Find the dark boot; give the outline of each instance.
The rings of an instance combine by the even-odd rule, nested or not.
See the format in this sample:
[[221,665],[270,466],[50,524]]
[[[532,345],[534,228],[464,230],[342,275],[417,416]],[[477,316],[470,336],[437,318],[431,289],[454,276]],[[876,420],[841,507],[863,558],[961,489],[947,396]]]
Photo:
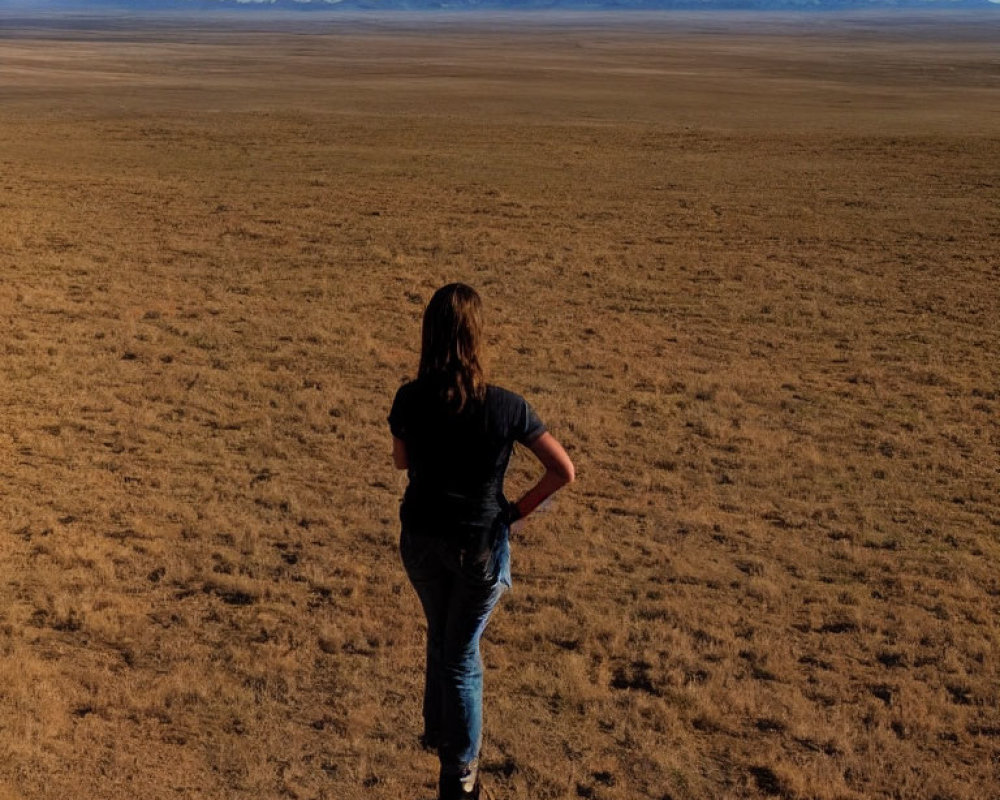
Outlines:
[[452,784],[447,787],[441,787],[439,796],[439,800],[480,800],[481,794],[481,785],[478,778],[470,791],[466,791],[461,785]]

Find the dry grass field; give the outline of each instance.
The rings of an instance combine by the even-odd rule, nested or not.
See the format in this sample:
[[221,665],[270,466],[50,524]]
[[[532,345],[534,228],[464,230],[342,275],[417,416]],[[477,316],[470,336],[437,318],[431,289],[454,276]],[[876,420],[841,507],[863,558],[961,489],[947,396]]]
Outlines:
[[[990,800],[1000,797],[1000,17],[745,18],[684,16],[473,21],[313,17],[225,26],[176,21],[0,21],[0,394],[0,799],[433,799],[437,763],[417,747],[424,622],[397,558],[397,505],[405,479],[391,469],[386,415],[395,387],[415,370],[421,307],[440,283],[460,279],[479,287],[488,306],[492,379],[526,395],[575,458],[579,479],[514,542],[514,586],[487,634],[485,774],[496,799],[687,800],[740,798]],[[527,483],[531,462],[518,455],[510,492]]]

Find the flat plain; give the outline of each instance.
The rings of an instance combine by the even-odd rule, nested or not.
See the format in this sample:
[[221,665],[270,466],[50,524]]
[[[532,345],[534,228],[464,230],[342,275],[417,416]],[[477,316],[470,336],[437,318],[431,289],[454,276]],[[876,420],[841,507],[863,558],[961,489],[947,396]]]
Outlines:
[[[397,507],[405,478],[391,469],[386,415],[395,387],[415,370],[422,307],[438,284],[459,279],[479,287],[487,304],[491,379],[525,394],[577,462],[579,480],[513,542],[514,585],[487,633],[485,775],[494,797],[686,800],[741,798],[984,800],[1000,797],[1000,63],[1000,15],[383,17],[292,16],[269,19],[15,18],[0,18],[0,398],[0,797],[5,799],[434,798],[435,760],[417,747],[424,622],[397,558]],[[531,479],[531,459],[516,455],[509,493]]]

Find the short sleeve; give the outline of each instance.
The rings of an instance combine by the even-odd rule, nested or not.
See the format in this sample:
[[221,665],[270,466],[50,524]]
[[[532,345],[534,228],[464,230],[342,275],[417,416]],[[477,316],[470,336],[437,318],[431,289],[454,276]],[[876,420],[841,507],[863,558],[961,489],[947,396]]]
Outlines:
[[534,410],[526,400],[521,397],[513,432],[513,438],[518,442],[525,445],[529,445],[545,433],[547,429]]
[[401,440],[405,438],[407,426],[405,422],[406,412],[406,386],[403,386],[396,392],[388,418],[389,427],[393,436]]

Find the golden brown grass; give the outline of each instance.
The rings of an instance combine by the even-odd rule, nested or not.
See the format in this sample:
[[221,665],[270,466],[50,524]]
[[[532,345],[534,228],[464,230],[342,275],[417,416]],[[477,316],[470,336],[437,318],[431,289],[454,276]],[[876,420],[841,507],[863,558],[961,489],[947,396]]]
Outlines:
[[[883,798],[979,800],[1000,795],[998,410],[1000,389],[997,22],[772,21],[728,31],[726,18],[666,18],[641,24],[578,20],[572,26],[319,24],[308,35],[162,27],[55,33],[42,29],[0,39],[0,320],[3,354],[0,778],[3,798],[432,798],[435,762],[416,748],[423,625],[395,552],[401,477],[390,470],[385,415],[395,386],[414,369],[420,309],[436,285],[458,278],[479,286],[489,304],[493,377],[530,398],[578,463],[579,482],[514,543],[515,586],[488,633],[485,771],[497,798]],[[524,486],[531,464],[519,456],[511,483]]]

